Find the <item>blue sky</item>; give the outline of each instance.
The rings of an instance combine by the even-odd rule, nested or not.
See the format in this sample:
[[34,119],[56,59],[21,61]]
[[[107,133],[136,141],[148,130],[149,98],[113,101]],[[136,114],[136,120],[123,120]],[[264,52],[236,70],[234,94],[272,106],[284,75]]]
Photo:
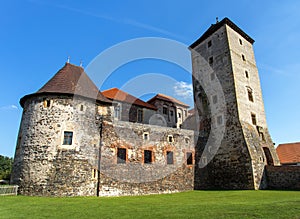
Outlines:
[[[270,1],[247,0],[241,1],[202,1],[198,0],[184,1],[165,0],[137,1],[132,0],[124,1],[80,1],[36,0],[12,1],[1,1],[0,14],[0,67],[1,71],[0,92],[0,154],[12,157],[14,154],[16,139],[22,112],[19,101],[22,96],[36,91],[54,75],[64,64],[70,55],[71,63],[79,65],[81,59],[85,67],[90,62],[100,53],[114,45],[124,41],[141,37],[162,37],[178,41],[189,46],[193,42],[214,22],[216,17],[222,18],[228,17],[233,21],[255,40],[254,47],[257,65],[259,70],[269,130],[276,145],[280,143],[300,141],[299,123],[300,101],[299,95],[300,91],[299,81],[300,57],[300,2],[288,0]],[[130,79],[144,73],[163,73],[176,79],[178,87],[189,94],[188,89],[191,79],[183,69],[171,63],[161,62],[154,60],[141,60],[129,63],[116,70],[107,80],[101,88],[120,87]],[[178,96],[174,96],[191,105],[190,99],[186,99],[184,95]],[[159,90],[153,83],[153,94]]]

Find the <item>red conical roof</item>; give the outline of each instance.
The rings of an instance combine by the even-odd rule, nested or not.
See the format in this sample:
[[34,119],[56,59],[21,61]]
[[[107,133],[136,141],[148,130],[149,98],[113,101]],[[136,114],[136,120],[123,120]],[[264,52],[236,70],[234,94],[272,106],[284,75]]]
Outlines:
[[83,67],[76,66],[70,63],[66,63],[63,68],[60,69],[44,86],[35,93],[24,96],[20,101],[22,107],[25,101],[29,96],[43,94],[63,94],[76,95],[96,100],[101,102],[108,103],[112,102],[106,98],[99,90],[97,87],[84,71]]

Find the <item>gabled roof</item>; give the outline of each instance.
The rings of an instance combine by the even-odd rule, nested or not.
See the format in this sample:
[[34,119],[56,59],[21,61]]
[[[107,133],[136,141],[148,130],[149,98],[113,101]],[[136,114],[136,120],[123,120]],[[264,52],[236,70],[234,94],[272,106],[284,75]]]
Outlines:
[[36,93],[24,96],[20,101],[22,107],[27,97],[31,96],[43,94],[61,94],[76,95],[96,100],[96,101],[106,103],[111,103],[111,101],[104,97],[97,87],[84,71],[84,68],[68,63],[66,63],[43,87],[36,92]]
[[224,25],[226,25],[225,24],[229,26],[243,37],[252,44],[254,43],[254,40],[242,30],[228,18],[226,16],[222,21],[215,23],[217,24],[212,24],[204,34],[192,44],[191,44],[189,48],[193,49],[194,48],[209,37]]
[[160,94],[160,93],[158,94],[146,102],[150,103],[156,100],[157,99],[173,103],[179,105],[183,106],[188,108],[190,106],[172,97],[168,96],[164,94]]
[[137,105],[142,107],[147,108],[154,110],[157,110],[157,108],[151,104],[147,103],[140,99],[121,90],[117,88],[112,88],[101,92],[107,98],[111,100],[113,100],[127,103]]
[[281,163],[300,163],[300,142],[296,142],[298,143],[294,143],[280,144],[279,145],[276,149],[280,162]]

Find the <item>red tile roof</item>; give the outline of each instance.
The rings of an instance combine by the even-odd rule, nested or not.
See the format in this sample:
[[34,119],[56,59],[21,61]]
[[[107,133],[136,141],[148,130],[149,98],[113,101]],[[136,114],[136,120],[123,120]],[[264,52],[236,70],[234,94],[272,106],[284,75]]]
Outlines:
[[300,163],[300,142],[296,143],[279,144],[279,145],[276,149],[280,162],[281,163]]
[[101,92],[107,98],[111,100],[114,100],[127,103],[136,105],[154,110],[157,110],[157,108],[151,104],[147,103],[140,99],[125,92],[117,88],[112,88]]
[[89,98],[94,99],[101,102],[108,103],[112,102],[105,97],[104,97],[97,87],[84,71],[84,68],[68,63],[66,63],[63,68],[60,69],[43,87],[36,92],[36,93],[24,96],[20,101],[22,107],[25,101],[29,96],[43,94],[64,94],[77,95]]
[[152,102],[156,99],[160,99],[161,100],[166,101],[180,105],[188,108],[190,106],[172,97],[162,94],[158,94],[152,98],[146,102],[148,102],[148,103]]

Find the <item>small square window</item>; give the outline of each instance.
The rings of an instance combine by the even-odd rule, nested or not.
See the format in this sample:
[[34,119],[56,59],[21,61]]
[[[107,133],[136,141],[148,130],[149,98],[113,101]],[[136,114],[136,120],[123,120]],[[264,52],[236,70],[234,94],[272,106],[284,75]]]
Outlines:
[[213,63],[213,57],[210,57],[209,60],[209,64],[212,65]]
[[144,133],[143,134],[143,139],[145,140],[149,140],[149,134],[150,133],[146,132]]
[[186,152],[186,164],[188,165],[192,165],[193,163],[193,156],[192,152]]
[[256,116],[254,113],[251,113],[251,117],[252,123],[253,125],[257,125]]
[[167,154],[167,164],[173,164],[174,163],[173,156],[173,151],[167,151],[166,156]]
[[64,134],[63,145],[72,145],[73,132],[68,131],[64,131]]
[[212,45],[212,41],[211,40],[207,42],[209,43],[207,44],[209,49]]
[[168,142],[172,143],[173,141],[174,140],[172,135],[168,135]]
[[144,163],[147,164],[151,164],[152,162],[152,151],[150,150],[144,150]]
[[44,98],[43,100],[43,104],[44,108],[49,108],[51,105],[51,100],[49,99]]
[[168,111],[167,107],[163,107],[163,114],[167,115]]
[[117,148],[117,162],[118,164],[122,164],[126,163],[126,149],[124,148]]

